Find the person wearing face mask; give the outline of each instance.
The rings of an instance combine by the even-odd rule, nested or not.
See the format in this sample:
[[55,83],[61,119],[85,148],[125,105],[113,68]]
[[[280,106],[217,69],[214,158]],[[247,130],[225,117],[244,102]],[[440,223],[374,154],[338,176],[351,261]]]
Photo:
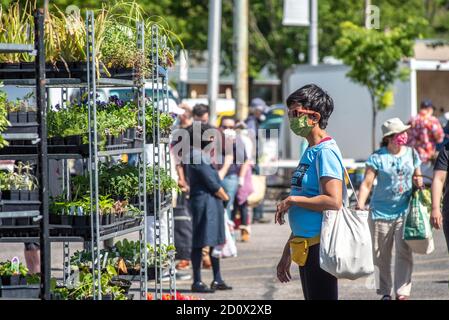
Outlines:
[[412,195],[413,184],[419,188],[423,185],[420,167],[421,161],[418,153],[415,149],[406,146],[408,139],[407,131],[411,126],[405,125],[398,117],[386,121],[382,126],[383,138],[381,147],[367,159],[365,177],[359,189],[359,206],[364,209],[375,179],[377,178],[377,184],[372,195],[370,203],[370,220],[373,243],[373,260],[379,274],[379,287],[376,292],[382,296],[382,300],[391,300],[392,282],[391,268],[392,248],[394,242],[396,252],[395,257],[394,290],[397,300],[406,300],[410,297],[413,262],[412,252],[402,237],[404,217],[407,213]]
[[239,187],[243,186],[246,172],[252,168],[246,154],[243,142],[239,139],[237,139],[237,134],[235,130],[235,119],[230,116],[225,116],[221,118],[220,129],[223,135],[223,143],[222,147],[223,155],[223,163],[219,165],[218,170],[219,175],[222,180],[223,186],[226,192],[230,196],[230,201],[227,203],[226,210],[229,220],[233,221],[232,211],[234,207],[234,203]]
[[322,212],[326,210],[338,210],[342,207],[343,189],[343,171],[342,156],[335,140],[327,134],[325,130],[334,108],[333,100],[324,90],[313,84],[309,84],[292,93],[287,99],[288,113],[291,130],[297,135],[305,138],[309,144],[292,176],[290,196],[278,204],[274,222],[284,224],[284,216],[287,212],[292,234],[284,247],[283,253],[277,267],[277,277],[282,283],[291,281],[290,269],[291,263],[290,241],[294,238],[306,244],[307,250],[307,257],[303,266],[299,266],[299,270],[304,298],[308,300],[338,300],[338,285],[337,278],[320,268],[320,239],[322,220]]

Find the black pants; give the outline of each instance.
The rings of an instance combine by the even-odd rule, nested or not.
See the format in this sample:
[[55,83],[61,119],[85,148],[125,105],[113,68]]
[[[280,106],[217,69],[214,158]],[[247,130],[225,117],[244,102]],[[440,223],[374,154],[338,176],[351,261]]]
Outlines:
[[448,251],[449,253],[449,211],[442,213],[443,217],[443,229],[446,241]]
[[338,287],[337,278],[322,269],[321,270],[319,259],[319,244],[310,247],[307,259],[305,266],[299,268],[302,287],[305,300],[338,300]]

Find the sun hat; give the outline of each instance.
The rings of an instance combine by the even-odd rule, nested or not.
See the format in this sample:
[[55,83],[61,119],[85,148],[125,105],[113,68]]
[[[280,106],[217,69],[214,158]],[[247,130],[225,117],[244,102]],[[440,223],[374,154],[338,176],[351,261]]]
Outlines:
[[411,127],[410,125],[406,125],[398,118],[391,118],[393,119],[386,120],[382,125],[382,131],[383,137],[385,137],[394,134],[400,133],[406,131]]

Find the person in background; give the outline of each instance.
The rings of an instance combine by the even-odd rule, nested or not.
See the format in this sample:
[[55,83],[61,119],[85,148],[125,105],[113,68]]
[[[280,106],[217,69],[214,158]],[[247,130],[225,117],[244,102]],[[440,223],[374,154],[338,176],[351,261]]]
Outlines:
[[30,274],[33,274],[40,273],[41,269],[40,262],[40,247],[39,243],[25,243],[25,247],[24,254],[27,267],[29,270]]
[[[248,129],[249,135],[252,139],[254,148],[253,149],[253,158],[255,161],[254,174],[259,174],[260,170],[258,165],[259,163],[258,154],[259,156],[259,131],[259,127],[266,118],[265,113],[268,107],[263,99],[259,98],[255,98],[251,100],[249,109],[250,113],[248,117],[245,121]],[[253,223],[269,223],[271,220],[263,217],[264,206],[263,202],[258,206],[253,209]]]
[[[192,260],[193,276],[192,292],[203,292],[208,293],[217,290],[228,290],[233,288],[226,284],[222,278],[220,270],[220,259],[212,255],[213,247],[225,243],[224,206],[222,201],[228,201],[229,198],[221,184],[218,173],[213,166],[210,155],[205,152],[205,147],[211,143],[211,141],[205,141],[201,138],[206,130],[215,128],[207,124],[200,124],[200,137],[194,135],[193,126],[189,128],[191,153],[187,171],[190,185],[190,208],[192,215],[193,236],[191,260]],[[201,273],[202,249],[205,247],[210,247],[209,253],[213,272],[213,281],[209,287],[202,282]],[[201,139],[201,145],[194,144],[194,139]]]
[[377,177],[377,182],[370,203],[370,221],[373,243],[373,253],[374,263],[378,269],[380,281],[377,293],[382,296],[381,300],[391,300],[392,282],[391,268],[392,248],[394,242],[396,252],[395,256],[394,289],[396,300],[406,300],[410,297],[413,265],[413,258],[411,250],[403,239],[403,229],[404,217],[408,211],[412,193],[413,182],[417,187],[422,187],[422,180],[420,167],[421,161],[416,150],[406,146],[408,138],[407,130],[411,127],[403,124],[399,118],[394,118],[386,121],[382,126],[383,138],[381,147],[367,159],[365,177],[359,189],[359,205],[361,209],[365,209],[365,204]]
[[308,252],[304,266],[299,266],[299,270],[304,298],[308,300],[338,300],[338,279],[320,267],[320,238],[322,222],[322,211],[327,210],[339,210],[343,204],[343,174],[342,155],[335,140],[330,137],[325,130],[334,108],[333,100],[324,90],[313,84],[309,84],[295,91],[286,100],[291,131],[308,140],[309,146],[300,161],[291,179],[291,194],[278,204],[275,219],[279,224],[284,224],[284,215],[288,213],[291,234],[285,246],[280,260],[277,266],[277,277],[282,283],[291,281],[290,269],[291,263],[290,240],[298,236],[306,244]]
[[209,107],[206,105],[202,104],[198,104],[193,107],[192,115],[193,113],[193,121],[199,121],[203,123],[208,123],[209,121],[209,113],[210,115]]
[[235,119],[230,116],[225,116],[221,118],[220,125],[220,130],[223,132],[224,142],[222,146],[223,154],[223,164],[219,166],[219,175],[222,180],[223,186],[230,199],[227,204],[226,209],[229,220],[233,220],[232,212],[233,210],[235,198],[239,187],[243,185],[246,172],[250,169],[250,165],[246,155],[242,140],[237,141],[237,135],[235,129]]
[[250,221],[251,223],[247,200],[249,196],[254,190],[251,178],[252,174],[251,172],[251,168],[254,164],[252,157],[253,144],[248,134],[247,126],[244,122],[238,121],[235,127],[237,134],[237,139],[243,142],[245,152],[248,158],[248,163],[251,167],[246,170],[243,183],[239,187],[237,192],[236,199],[234,205],[235,207],[233,215],[235,217],[237,212],[240,213],[240,223],[239,228],[241,231],[241,241],[248,242],[250,238],[251,229],[250,228]]
[[431,184],[431,178],[433,175],[433,166],[432,162],[435,158],[436,154],[436,145],[444,140],[444,133],[440,123],[437,118],[433,116],[434,108],[432,101],[428,99],[421,101],[420,111],[417,116],[413,117],[412,118],[409,123],[411,127],[408,133],[409,135],[409,141],[408,145],[414,148],[418,151],[422,163],[421,170],[424,177],[424,184]]
[[[198,121],[206,125],[209,121],[209,116],[210,112],[208,106],[204,104],[196,104],[192,110],[192,117],[193,121]],[[185,190],[188,189],[188,184],[186,180],[186,174],[181,166],[177,166],[176,168],[179,179],[178,184],[180,188]],[[211,268],[211,264],[209,252],[209,247],[203,247],[203,266],[206,270]],[[190,125],[187,129],[193,124],[191,122]]]
[[[435,163],[433,179],[431,188],[432,196],[432,209],[430,221],[433,227],[438,230],[443,228],[448,251],[449,253],[449,179],[447,179],[447,173],[449,169],[449,144],[446,144],[440,152]],[[441,209],[441,198],[443,200]],[[442,198],[443,191],[444,189],[444,197]]]

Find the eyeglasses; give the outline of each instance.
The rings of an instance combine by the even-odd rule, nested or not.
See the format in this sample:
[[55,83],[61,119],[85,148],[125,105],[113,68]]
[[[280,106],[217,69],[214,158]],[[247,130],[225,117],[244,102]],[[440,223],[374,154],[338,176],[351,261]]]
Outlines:
[[305,114],[310,115],[314,115],[319,114],[318,112],[302,109],[299,107],[291,109],[288,110],[288,115],[291,119],[292,118],[300,117]]
[[221,128],[226,129],[234,129],[234,126],[221,126]]

